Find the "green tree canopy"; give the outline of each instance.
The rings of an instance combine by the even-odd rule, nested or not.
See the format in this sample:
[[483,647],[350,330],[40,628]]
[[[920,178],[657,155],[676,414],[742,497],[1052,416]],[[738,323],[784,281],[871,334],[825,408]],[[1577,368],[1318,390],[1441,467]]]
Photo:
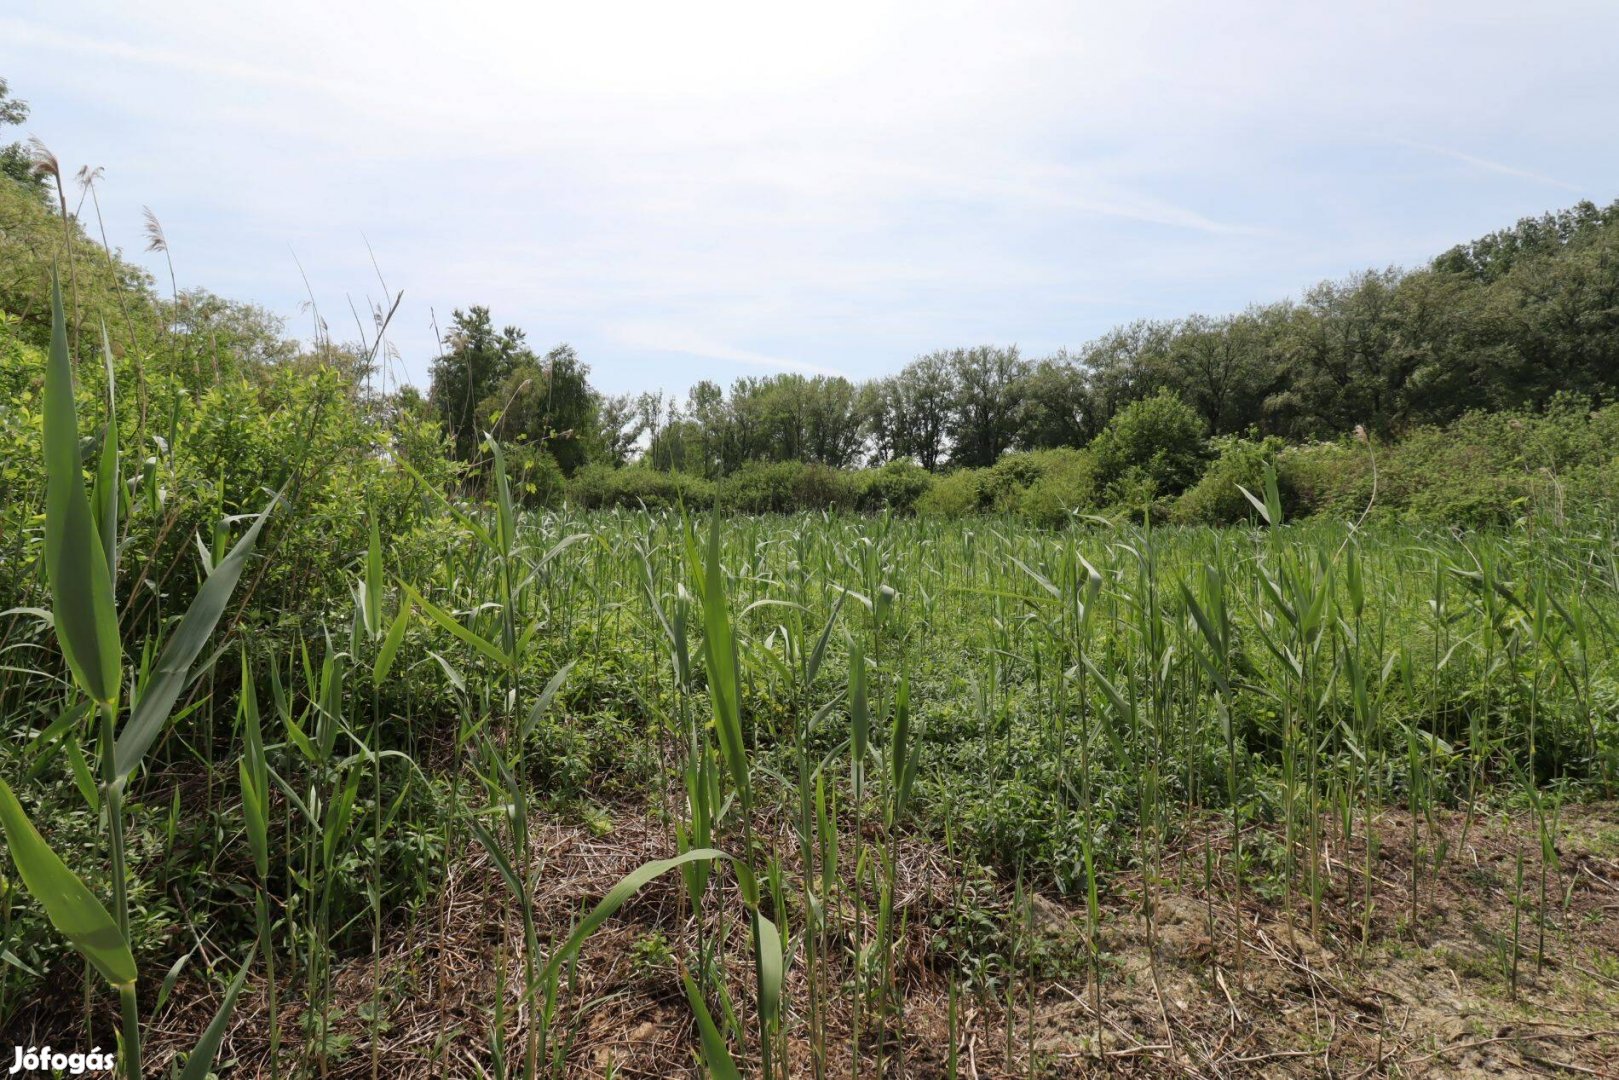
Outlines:
[[484,405],[501,388],[513,371],[523,366],[537,367],[538,363],[522,330],[512,325],[496,332],[489,308],[476,304],[465,311],[455,309],[443,352],[433,361],[429,399],[451,440],[455,457],[468,462],[476,456],[481,441],[479,419],[488,415]]

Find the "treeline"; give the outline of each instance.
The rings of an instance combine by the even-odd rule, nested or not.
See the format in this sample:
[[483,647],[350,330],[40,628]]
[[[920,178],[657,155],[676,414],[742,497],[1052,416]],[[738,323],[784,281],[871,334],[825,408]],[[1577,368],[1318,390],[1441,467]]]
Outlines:
[[931,472],[907,458],[853,470],[800,461],[752,462],[715,480],[680,471],[594,465],[580,469],[564,488],[569,501],[585,508],[710,508],[753,513],[817,511],[897,512],[949,517],[976,514],[1011,514],[1051,527],[1094,516],[1147,515],[1160,523],[1226,526],[1255,518],[1257,510],[1242,489],[1258,494],[1273,474],[1288,517],[1324,514],[1343,519],[1391,520],[1450,527],[1496,527],[1545,521],[1561,523],[1577,512],[1619,510],[1619,403],[1596,408],[1579,395],[1558,395],[1543,410],[1473,411],[1446,425],[1422,426],[1391,442],[1360,434],[1337,440],[1290,444],[1278,436],[1204,436],[1200,418],[1168,392],[1127,405],[1090,446],[1006,453],[990,466]]
[[1208,438],[1250,433],[1295,442],[1339,438],[1358,428],[1388,440],[1478,411],[1544,410],[1558,393],[1606,403],[1619,391],[1619,201],[1602,208],[1587,202],[1451,249],[1420,270],[1375,270],[1314,286],[1300,299],[1251,308],[1239,314],[1138,321],[1071,351],[1030,360],[1013,345],[942,350],[917,359],[892,376],[858,384],[839,377],[791,374],[739,379],[728,389],[701,381],[684,398],[595,396],[577,357],[564,345],[539,359],[514,328],[495,335],[485,308],[457,314],[450,347],[435,363],[431,400],[462,456],[476,455],[477,432],[495,427],[547,452],[566,477],[585,464],[640,465],[720,481],[755,463],[800,462],[840,469],[907,459],[927,469],[991,467],[1007,452],[1087,447],[1131,404],[1166,392],[1188,406]]

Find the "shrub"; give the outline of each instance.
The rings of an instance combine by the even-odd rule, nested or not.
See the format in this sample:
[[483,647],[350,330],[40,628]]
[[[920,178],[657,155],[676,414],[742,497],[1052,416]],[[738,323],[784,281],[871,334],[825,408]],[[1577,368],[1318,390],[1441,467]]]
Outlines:
[[1262,498],[1266,464],[1275,462],[1284,447],[1283,441],[1274,435],[1259,439],[1230,436],[1215,440],[1217,456],[1199,481],[1176,500],[1171,513],[1172,520],[1185,524],[1228,525],[1243,522],[1256,515],[1256,511],[1238,485]]
[[[1469,423],[1470,416],[1447,428],[1421,428],[1390,449],[1381,462],[1379,500],[1383,510],[1413,521],[1478,528],[1509,524],[1524,513],[1527,504],[1526,475],[1511,464],[1512,453],[1495,442],[1501,438],[1516,441],[1512,423]],[[1510,418],[1498,415],[1487,420],[1504,422]],[[1484,427],[1499,429],[1486,435]]]
[[1018,513],[1049,526],[1066,522],[1070,510],[1095,506],[1097,493],[1095,456],[1088,451],[1062,448],[1006,455],[989,468],[959,470],[938,479],[932,488],[916,503],[917,512],[940,516],[956,516],[979,512]]
[[582,508],[589,509],[620,507],[629,508],[669,509],[684,506],[689,509],[707,509],[715,503],[714,483],[690,474],[657,470],[644,465],[615,468],[604,465],[591,465],[580,469],[565,488],[569,500]]
[[32,519],[43,503],[43,461],[38,451],[42,429],[42,388],[45,359],[44,351],[24,341],[17,332],[17,321],[0,312],[0,491],[6,494],[0,501],[0,597],[9,602],[20,594],[26,578],[34,575],[33,559],[27,555]]
[[1098,498],[1098,471],[1095,456],[1087,451],[1070,450],[1044,452],[1053,456],[1046,467],[1021,494],[1017,505],[1020,513],[1035,524],[1052,528],[1067,523],[1073,512],[1095,508]]
[[801,465],[792,487],[795,510],[853,509],[858,498],[859,486],[857,475],[820,464]]
[[1103,484],[1116,492],[1111,501],[1139,504],[1143,492],[1150,490],[1153,495],[1176,495],[1193,484],[1200,476],[1208,453],[1204,423],[1195,411],[1170,392],[1166,391],[1132,403],[1115,415],[1101,435],[1092,444]]
[[900,458],[878,467],[864,470],[857,475],[857,506],[861,511],[876,512],[885,509],[905,514],[915,510],[918,502],[933,488],[935,481],[934,475],[908,458]]
[[[1543,413],[1469,413],[1448,426],[1417,428],[1398,443],[1367,447],[1352,439],[1288,449],[1278,458],[1284,496],[1291,496],[1301,513],[1356,519],[1372,504],[1372,517],[1443,526],[1497,527],[1535,518],[1561,519],[1570,505],[1611,506],[1614,501],[1612,478],[1619,463],[1619,405],[1592,412],[1585,400],[1563,395]],[[1376,499],[1373,503],[1373,452],[1376,459]]]
[[566,485],[566,479],[559,464],[553,455],[542,446],[523,443],[515,443],[503,447],[511,490],[515,499],[528,508],[552,507],[561,503]]
[[1566,468],[1562,476],[1563,497],[1569,504],[1614,505],[1616,495],[1614,477],[1619,476],[1619,403],[1591,413],[1588,419],[1587,432],[1592,448],[1582,459]]
[[853,507],[856,500],[856,482],[853,476],[823,465],[791,461],[779,462],[750,462],[720,482],[718,490],[719,504],[726,509],[749,513],[789,513],[798,511]]
[[955,517],[978,512],[985,507],[981,503],[983,480],[988,470],[967,468],[954,471],[938,478],[928,492],[917,500],[916,509],[917,513],[933,516]]
[[[1366,446],[1350,439],[1328,442],[1318,442],[1287,448],[1277,458],[1278,483],[1291,517],[1322,515],[1353,520],[1363,512],[1372,494],[1372,458]],[[1382,456],[1385,448],[1374,448]]]
[[1025,490],[1049,473],[1064,466],[1078,451],[1070,449],[1051,449],[1004,455],[985,471],[981,488],[981,500],[987,508],[999,511],[1015,511]]

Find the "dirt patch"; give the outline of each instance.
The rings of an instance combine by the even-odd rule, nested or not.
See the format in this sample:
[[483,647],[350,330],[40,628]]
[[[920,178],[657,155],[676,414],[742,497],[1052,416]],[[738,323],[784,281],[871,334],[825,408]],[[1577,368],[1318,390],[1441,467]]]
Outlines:
[[[1184,852],[1195,870],[1155,891],[1150,925],[1142,908],[1139,879],[1126,907],[1110,906],[1103,920],[1102,1047],[1143,1075],[1524,1077],[1554,1075],[1619,1075],[1619,867],[1592,848],[1619,819],[1619,810],[1610,805],[1568,811],[1554,864],[1548,866],[1544,953],[1540,945],[1538,844],[1527,821],[1509,816],[1475,819],[1462,843],[1462,815],[1441,815],[1419,827],[1416,919],[1411,919],[1410,819],[1390,812],[1373,821],[1380,852],[1372,867],[1371,918],[1365,918],[1364,837],[1324,845],[1324,889],[1313,934],[1306,896],[1294,893],[1292,921],[1275,901],[1234,903],[1229,879],[1204,888],[1200,850]],[[1092,1075],[1100,1067],[1091,987],[1079,993],[1043,993],[1021,1019],[1035,1028],[1035,1060],[1052,1075]],[[1519,844],[1524,846],[1524,886],[1516,888]],[[1517,911],[1517,971],[1513,973],[1514,901]]]
[[[891,960],[897,994],[886,1017],[868,998],[855,1051],[853,938],[832,933],[815,995],[801,963],[787,971],[785,1045],[789,1075],[1001,1078],[1037,1076],[1336,1077],[1440,1077],[1619,1076],[1619,805],[1565,810],[1548,882],[1542,946],[1539,843],[1523,816],[1481,815],[1466,830],[1458,813],[1419,822],[1414,919],[1410,820],[1395,810],[1377,816],[1368,916],[1363,821],[1347,837],[1325,822],[1314,920],[1302,870],[1290,895],[1245,882],[1238,904],[1228,835],[1213,821],[1164,856],[1146,892],[1140,873],[1113,879],[1100,907],[1100,986],[1093,983],[1082,898],[1024,894],[953,862],[940,847],[907,837],[896,870],[896,908],[905,928]],[[519,1061],[535,1019],[521,1009],[524,924],[489,854],[474,845],[424,911],[391,927],[381,955],[345,963],[334,972],[323,1056],[312,1051],[303,987],[293,977],[280,987],[281,1066],[271,1068],[267,997],[261,984],[244,995],[219,1057],[225,1077],[284,1077],[300,1066],[335,1077],[479,1077],[489,1068],[497,997],[507,1062]],[[707,947],[750,1042],[732,1050],[753,1070],[751,951],[733,883],[720,884],[699,933],[677,873],[648,887],[588,941],[558,1001],[552,1052],[570,1077],[700,1077],[697,1036],[679,976]],[[557,941],[627,871],[672,852],[670,832],[654,812],[621,810],[604,830],[535,818],[531,852],[541,885],[533,910],[540,942]],[[206,1025],[219,990],[187,976],[148,1030],[148,1072],[158,1076]],[[796,846],[780,829],[765,838],[797,881]],[[799,933],[802,919],[792,904],[784,926]],[[1244,844],[1281,843],[1254,830]]]

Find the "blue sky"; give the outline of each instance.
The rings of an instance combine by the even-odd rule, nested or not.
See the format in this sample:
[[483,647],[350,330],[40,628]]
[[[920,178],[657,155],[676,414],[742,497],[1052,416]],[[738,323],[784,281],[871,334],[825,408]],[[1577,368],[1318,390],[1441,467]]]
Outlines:
[[113,242],[142,260],[141,206],[151,206],[167,230],[180,283],[266,304],[307,335],[303,269],[334,337],[355,337],[351,314],[383,296],[367,241],[389,289],[405,292],[392,332],[393,377],[425,384],[435,335],[455,307],[484,302],[539,347],[571,341],[603,390],[684,389],[695,380],[792,370],[871,376],[938,347],[1015,342],[1030,356],[1077,345],[1131,318],[1227,312],[1370,266],[1415,264],[1457,241],[1578,200],[1619,197],[1619,143],[1611,137],[1619,86],[1619,3],[1190,3],[754,3],[212,2],[11,2],[0,16],[0,72],[34,108],[29,124],[67,168],[103,166],[102,205]]

